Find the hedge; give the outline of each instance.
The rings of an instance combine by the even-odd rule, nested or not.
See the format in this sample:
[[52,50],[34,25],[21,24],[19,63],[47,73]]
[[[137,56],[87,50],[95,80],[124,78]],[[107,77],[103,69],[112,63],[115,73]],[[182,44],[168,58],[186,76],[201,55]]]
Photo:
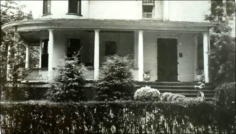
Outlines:
[[187,133],[197,133],[195,134],[204,133],[235,133],[235,111],[226,111],[209,102],[194,102],[186,104],[182,103],[152,102],[125,101],[109,102],[90,102],[68,103],[56,103],[40,101],[28,101],[26,102],[1,102],[1,127],[2,133],[28,133],[44,133],[51,134],[66,133],[64,134],[73,133],[85,134],[94,133],[125,133],[180,133],[178,134]]

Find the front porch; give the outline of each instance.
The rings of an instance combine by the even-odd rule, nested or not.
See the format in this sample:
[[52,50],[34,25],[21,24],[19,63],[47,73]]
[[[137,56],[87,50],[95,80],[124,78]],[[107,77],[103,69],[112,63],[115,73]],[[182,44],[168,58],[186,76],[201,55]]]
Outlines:
[[[205,84],[210,82],[209,62],[209,58],[208,54],[209,50],[209,28],[214,25],[209,23],[183,22],[166,22],[154,20],[111,20],[89,19],[39,19],[20,22],[16,22],[3,26],[4,31],[14,29],[18,31],[24,39],[28,41],[29,45],[33,44],[39,46],[40,50],[39,70],[41,71],[33,70],[34,74],[39,74],[45,80],[50,82],[56,74],[57,70],[57,66],[62,66],[65,62],[65,58],[71,50],[75,51],[81,49],[81,62],[90,68],[86,75],[86,79],[98,80],[100,69],[107,56],[115,54],[122,56],[129,55],[134,62],[133,69],[135,81],[143,81],[144,70],[151,70],[151,81],[164,81],[171,82],[175,81],[180,82],[192,82],[197,80],[199,70],[204,73]],[[29,53],[26,57],[26,67],[29,67]],[[170,40],[175,40],[174,43],[170,41]],[[35,79],[34,75],[30,75]],[[29,81],[32,78],[28,77]],[[42,71],[45,68],[47,69]]]
[[[80,50],[81,54],[81,61],[88,69],[85,76],[87,80],[96,80],[98,79],[102,64],[106,61],[106,57],[115,54],[122,56],[129,56],[133,61],[133,73],[135,81],[143,81],[143,74],[145,69],[151,70],[150,76],[151,76],[150,81],[179,82],[191,82],[198,81],[198,70],[204,70],[205,83],[210,83],[208,56],[209,42],[208,34],[186,32],[154,31],[108,31],[74,30],[60,31],[62,30],[54,30],[50,31],[53,37],[53,44],[50,41],[50,36],[45,31],[40,33],[40,38],[37,43],[40,49],[40,53],[39,68],[33,68],[31,75],[26,79],[31,80],[49,81],[57,74],[57,66],[62,66],[65,62],[65,57],[70,53]],[[167,77],[176,77],[175,80],[169,80],[164,78]],[[46,53],[48,55],[48,59],[46,59],[42,56]],[[164,44],[159,41],[164,40],[168,43]],[[173,71],[173,67],[176,73],[168,73]],[[30,33],[24,33],[25,37]],[[160,46],[165,46],[166,44],[167,48],[163,48]],[[175,40],[174,44],[169,41]],[[37,32],[31,34],[38,34]],[[174,49],[171,47],[177,47]],[[198,54],[202,54],[202,57]],[[47,65],[45,67],[45,61]]]

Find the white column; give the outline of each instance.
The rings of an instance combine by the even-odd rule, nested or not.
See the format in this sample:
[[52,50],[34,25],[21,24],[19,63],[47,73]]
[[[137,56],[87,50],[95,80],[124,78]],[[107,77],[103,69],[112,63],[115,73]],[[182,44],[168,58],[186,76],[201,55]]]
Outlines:
[[95,31],[94,44],[94,78],[96,81],[99,77],[99,30],[93,30]]
[[53,80],[53,54],[54,40],[53,29],[49,29],[49,35],[48,50],[48,55],[49,53],[48,62],[48,76],[49,80]]
[[163,3],[164,7],[163,14],[163,19],[164,21],[168,21],[169,19],[169,1],[167,0],[162,1],[165,3]]
[[139,70],[138,77],[138,81],[143,81],[143,71],[144,67],[143,62],[144,61],[143,56],[143,32],[144,31],[140,30],[138,32],[138,66]]
[[197,78],[196,76],[197,76],[198,62],[198,35],[195,35],[194,38],[194,51],[193,49],[194,53],[194,79],[196,82]]
[[24,46],[26,47],[26,57],[25,68],[29,68],[29,46],[28,45]]
[[209,83],[209,46],[210,44],[209,39],[209,35],[208,33],[204,33],[203,36],[203,50],[204,64],[204,69],[205,83]]
[[42,67],[41,62],[42,64],[42,40],[40,40],[39,51],[39,67],[37,68],[41,68]]
[[6,76],[7,74],[6,78],[9,82],[10,78],[10,70],[11,68],[9,62],[8,64],[10,56],[11,55],[10,50],[11,48],[9,44],[8,48],[7,57],[7,69]]

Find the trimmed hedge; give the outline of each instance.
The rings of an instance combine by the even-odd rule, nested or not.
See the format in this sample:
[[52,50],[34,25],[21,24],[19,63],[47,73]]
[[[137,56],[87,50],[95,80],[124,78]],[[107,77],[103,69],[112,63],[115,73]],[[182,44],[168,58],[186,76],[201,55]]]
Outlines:
[[5,102],[0,103],[1,107],[1,125],[2,133],[45,133],[51,134],[56,133],[101,133],[157,133],[213,133],[220,132],[235,133],[235,113],[234,112],[227,111],[218,107],[212,103],[201,102],[183,103],[151,102],[128,101],[116,102],[91,102],[69,103],[60,103],[29,101],[27,102]]

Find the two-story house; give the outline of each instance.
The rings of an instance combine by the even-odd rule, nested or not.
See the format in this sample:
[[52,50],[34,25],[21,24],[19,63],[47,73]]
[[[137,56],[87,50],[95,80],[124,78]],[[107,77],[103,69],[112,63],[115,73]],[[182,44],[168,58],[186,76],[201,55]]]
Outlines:
[[[3,26],[3,31],[13,30],[17,30],[28,43],[33,46],[39,46],[40,50],[40,58],[39,67],[33,71],[30,79],[37,81],[45,81],[52,80],[56,74],[57,66],[62,66],[66,56],[75,51],[81,49],[81,59],[84,64],[90,68],[86,75],[86,79],[98,79],[101,65],[105,61],[107,56],[116,54],[122,56],[130,55],[134,61],[134,80],[139,81],[143,81],[143,74],[145,69],[151,69],[151,81],[170,82],[192,82],[197,81],[198,73],[200,69],[204,74],[205,83],[211,82],[209,67],[209,57],[208,53],[210,49],[209,36],[209,29],[214,25],[204,20],[204,17],[210,8],[210,1],[194,1],[144,0],[116,1],[77,0],[66,0],[62,1],[45,0],[38,2],[41,7],[41,17],[36,19],[9,23]],[[29,67],[28,60],[25,67]]]

